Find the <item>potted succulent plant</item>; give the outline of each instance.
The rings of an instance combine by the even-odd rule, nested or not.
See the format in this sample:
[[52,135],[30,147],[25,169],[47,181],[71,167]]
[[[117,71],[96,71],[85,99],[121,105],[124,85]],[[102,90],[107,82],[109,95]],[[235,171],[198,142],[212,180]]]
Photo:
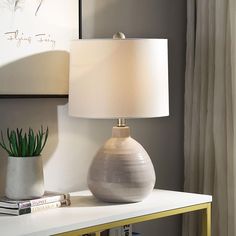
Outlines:
[[6,178],[5,194],[8,198],[17,200],[24,199],[29,199],[41,197],[44,193],[44,182],[43,169],[42,158],[41,153],[47,141],[48,135],[48,127],[45,132],[42,126],[37,132],[34,132],[32,128],[29,128],[28,132],[23,132],[22,129],[11,130],[7,129],[7,143],[4,139],[2,131],[1,132],[1,136],[0,145],[8,154]]

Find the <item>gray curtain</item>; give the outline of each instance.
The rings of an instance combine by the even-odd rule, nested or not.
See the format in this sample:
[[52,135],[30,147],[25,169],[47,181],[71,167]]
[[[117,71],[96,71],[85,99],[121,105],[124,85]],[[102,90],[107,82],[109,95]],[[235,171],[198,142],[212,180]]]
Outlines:
[[[209,194],[213,195],[212,224],[212,236],[236,236],[235,216],[236,212],[235,205],[235,183],[236,167],[235,150],[236,144],[234,135],[236,102],[235,93],[235,39],[235,0],[187,0],[187,43],[186,64],[185,87],[185,138],[184,142],[185,160],[185,191],[192,192]],[[201,235],[200,220],[196,216],[184,216],[183,225],[183,236],[197,236]]]

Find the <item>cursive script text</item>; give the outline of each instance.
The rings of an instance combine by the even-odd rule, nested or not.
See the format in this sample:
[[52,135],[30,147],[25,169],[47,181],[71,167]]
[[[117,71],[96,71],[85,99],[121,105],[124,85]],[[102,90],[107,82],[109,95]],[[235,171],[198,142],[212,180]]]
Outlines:
[[6,38],[6,40],[14,42],[16,42],[16,46],[19,47],[26,43],[29,45],[33,43],[47,44],[51,49],[54,49],[56,44],[56,40],[52,38],[50,34],[42,33],[36,34],[32,36],[31,35],[27,35],[23,32],[20,32],[18,29],[14,31],[5,32],[4,34]]
[[22,44],[22,42],[27,42],[25,43],[31,44],[32,40],[32,37],[30,36],[25,36],[24,33],[19,33],[19,32],[17,29],[16,31],[6,32],[5,34],[7,38],[7,40],[12,41],[16,41],[17,48],[18,46],[19,48]]
[[39,43],[49,43],[53,49],[55,47],[56,41],[54,39],[53,40],[49,34],[39,34],[35,35],[36,38]]

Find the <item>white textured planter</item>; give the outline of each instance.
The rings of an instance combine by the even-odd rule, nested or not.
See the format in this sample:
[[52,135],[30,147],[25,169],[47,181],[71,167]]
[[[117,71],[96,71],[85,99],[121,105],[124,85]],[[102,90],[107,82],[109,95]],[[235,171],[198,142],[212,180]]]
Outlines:
[[13,157],[9,156],[8,159],[6,177],[6,181],[5,194],[8,198],[18,200],[25,199],[29,199],[41,197],[44,193],[44,182],[43,169],[42,158],[41,156],[27,157]]

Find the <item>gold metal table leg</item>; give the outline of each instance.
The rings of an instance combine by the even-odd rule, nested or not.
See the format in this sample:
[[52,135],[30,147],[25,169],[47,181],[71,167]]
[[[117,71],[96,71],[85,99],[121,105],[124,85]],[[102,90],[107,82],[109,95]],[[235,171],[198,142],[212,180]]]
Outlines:
[[202,235],[205,236],[211,236],[211,204],[209,203],[206,209],[203,210],[202,217]]

